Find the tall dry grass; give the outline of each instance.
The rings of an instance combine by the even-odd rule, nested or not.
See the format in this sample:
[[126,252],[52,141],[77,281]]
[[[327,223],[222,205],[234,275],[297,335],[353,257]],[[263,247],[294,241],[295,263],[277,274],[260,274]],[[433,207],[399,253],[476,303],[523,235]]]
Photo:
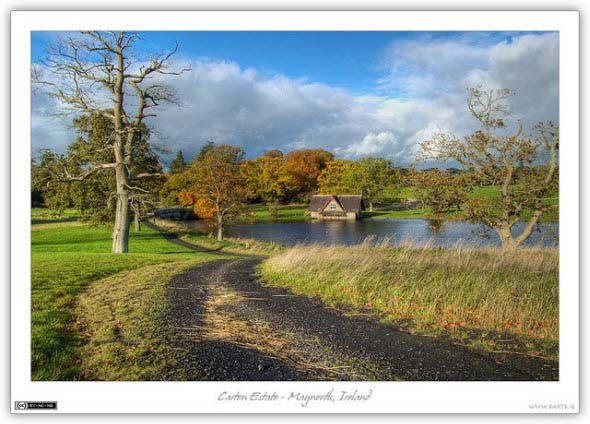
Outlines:
[[414,332],[444,334],[464,343],[490,350],[508,350],[556,358],[558,350],[558,253],[557,249],[527,248],[507,253],[495,248],[468,248],[458,245],[451,249],[411,246],[390,247],[387,240],[375,246],[369,240],[357,246],[298,245],[265,261],[261,267],[262,276],[271,284],[289,287],[297,293],[320,297],[327,305],[371,312],[387,321]]

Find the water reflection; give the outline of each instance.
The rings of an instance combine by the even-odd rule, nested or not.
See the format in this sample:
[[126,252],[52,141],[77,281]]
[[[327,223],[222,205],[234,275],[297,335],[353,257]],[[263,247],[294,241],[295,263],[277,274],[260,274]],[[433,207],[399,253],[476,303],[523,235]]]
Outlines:
[[428,228],[433,234],[436,233],[444,233],[445,231],[445,222],[442,220],[428,219]]
[[[368,237],[377,242],[387,239],[392,246],[404,242],[411,242],[417,245],[429,244],[435,246],[449,247],[459,242],[474,246],[499,246],[500,242],[496,232],[483,224],[473,224],[462,221],[448,221],[417,219],[365,219],[357,221],[320,221],[290,222],[229,225],[224,233],[229,237],[252,238],[289,245],[300,243],[318,243],[351,245],[361,243]],[[558,223],[540,223],[536,230],[526,242],[527,245],[558,246]],[[200,231],[212,232],[212,225],[205,221],[194,221],[190,225]],[[514,232],[519,233],[526,223],[520,222],[514,226]]]

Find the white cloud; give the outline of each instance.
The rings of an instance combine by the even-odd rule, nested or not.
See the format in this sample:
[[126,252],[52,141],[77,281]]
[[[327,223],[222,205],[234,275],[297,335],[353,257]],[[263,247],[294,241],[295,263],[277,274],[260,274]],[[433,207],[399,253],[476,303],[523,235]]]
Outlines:
[[513,113],[515,117],[521,117],[530,123],[550,119],[558,121],[559,65],[558,38],[557,34],[550,33],[541,35],[525,35],[516,39],[511,43],[502,42],[496,45],[490,50],[490,64],[488,69],[471,71],[464,79],[468,82],[484,82],[493,87],[508,87],[516,93],[512,101]]
[[377,134],[371,133],[367,134],[360,142],[351,144],[345,148],[336,148],[336,153],[342,153],[346,156],[352,156],[354,157],[359,156],[380,155],[387,147],[395,148],[398,143],[398,140],[396,135],[389,131],[385,131]]
[[[183,107],[170,106],[162,108],[151,122],[160,141],[173,152],[181,148],[187,157],[195,153],[206,140],[239,145],[252,157],[268,149],[288,150],[301,147],[321,147],[335,152],[342,157],[378,155],[390,158],[397,164],[412,162],[417,144],[438,129],[463,134],[475,129],[475,121],[469,116],[465,103],[465,86],[477,82],[489,86],[508,87],[515,91],[514,115],[526,117],[530,123],[546,119],[557,120],[558,70],[557,34],[516,36],[512,42],[478,43],[469,38],[456,38],[451,41],[417,40],[393,44],[386,50],[383,62],[388,74],[380,82],[381,89],[372,94],[356,95],[347,90],[323,84],[242,68],[236,62],[193,60],[191,72],[165,79],[177,89]],[[67,132],[67,123],[50,121],[43,117],[56,106],[33,94],[33,146],[62,150],[72,139],[72,134]]]
[[[479,84],[492,88],[509,88],[516,94],[511,100],[513,113],[512,119],[523,118],[524,123],[529,126],[541,120],[558,120],[558,33],[516,35],[511,41],[483,42],[469,34],[449,40],[406,41],[390,45],[383,62],[388,71],[388,76],[380,81],[385,92],[396,92],[431,106],[430,113],[443,110],[447,115],[446,127],[460,135],[472,131],[476,124],[466,108],[465,97],[465,87]],[[427,126],[437,126],[434,118]]]

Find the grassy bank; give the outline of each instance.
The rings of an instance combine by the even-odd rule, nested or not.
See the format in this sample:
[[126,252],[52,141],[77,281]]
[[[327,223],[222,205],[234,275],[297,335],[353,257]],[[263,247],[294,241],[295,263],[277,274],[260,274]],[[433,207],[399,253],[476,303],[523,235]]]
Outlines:
[[31,224],[38,224],[49,223],[53,224],[63,222],[73,222],[78,220],[78,212],[75,210],[70,208],[62,211],[57,211],[46,208],[34,207],[31,211]]
[[75,360],[79,377],[85,380],[100,381],[140,381],[169,380],[170,372],[177,378],[181,377],[184,364],[179,363],[166,338],[166,316],[169,306],[165,292],[167,283],[172,277],[205,260],[202,256],[191,260],[175,261],[146,266],[133,270],[124,271],[93,283],[78,296],[74,312],[77,319],[75,327],[83,342],[75,351]]
[[327,305],[370,314],[410,332],[448,337],[456,342],[489,351],[505,351],[542,356],[556,360],[558,352],[558,250],[524,249],[506,256],[496,249],[446,249],[378,246],[374,247],[367,244],[351,247],[297,246],[265,261],[261,268],[262,277],[270,284],[289,287],[296,293],[319,297]]
[[163,219],[149,220],[162,230],[170,232],[174,234],[182,240],[188,242],[205,250],[213,250],[242,255],[257,255],[268,256],[282,251],[284,247],[277,243],[263,241],[254,239],[236,238],[225,238],[221,241],[217,240],[213,234],[206,234],[196,231],[181,221],[175,221]]
[[[173,245],[162,238],[158,232],[145,228],[140,233],[132,232],[130,240],[130,253],[125,255],[114,255],[110,253],[110,231],[104,227],[93,227],[69,221],[65,222],[58,216],[53,223],[49,217],[41,223],[32,225],[32,277],[31,281],[32,321],[32,380],[70,380],[80,378],[85,359],[78,352],[84,341],[84,337],[76,323],[78,319],[74,310],[81,293],[96,282],[108,278],[108,286],[121,291],[121,297],[139,271],[148,267],[169,264],[168,270],[180,269],[184,266],[217,258],[210,254],[193,252],[182,247]],[[153,272],[162,284],[169,277],[167,273]],[[141,290],[136,293],[138,302],[143,299]],[[120,359],[112,357],[114,365]]]

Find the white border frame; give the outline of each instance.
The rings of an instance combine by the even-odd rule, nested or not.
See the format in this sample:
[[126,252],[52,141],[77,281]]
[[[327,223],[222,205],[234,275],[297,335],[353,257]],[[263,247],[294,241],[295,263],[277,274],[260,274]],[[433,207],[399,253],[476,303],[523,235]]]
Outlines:
[[[110,12],[18,11],[11,14],[11,309],[11,409],[16,400],[57,400],[59,413],[92,412],[155,412],[176,413],[199,412],[245,412],[268,413],[278,412],[319,413],[413,412],[430,413],[453,412],[476,413],[496,412],[511,413],[574,413],[579,411],[579,94],[579,15],[578,11],[442,12],[376,11],[241,11]],[[565,140],[560,149],[560,382],[209,382],[31,382],[30,377],[30,124],[30,32],[40,30],[105,30],[116,28],[132,30],[328,30],[390,31],[551,30],[560,32],[560,137]],[[331,389],[373,391],[371,399],[364,404],[346,403],[310,403],[306,408],[295,402],[224,402],[216,400],[222,391],[248,393],[259,391],[288,396],[290,392],[321,393]],[[530,404],[574,406],[570,409],[530,409]]]

